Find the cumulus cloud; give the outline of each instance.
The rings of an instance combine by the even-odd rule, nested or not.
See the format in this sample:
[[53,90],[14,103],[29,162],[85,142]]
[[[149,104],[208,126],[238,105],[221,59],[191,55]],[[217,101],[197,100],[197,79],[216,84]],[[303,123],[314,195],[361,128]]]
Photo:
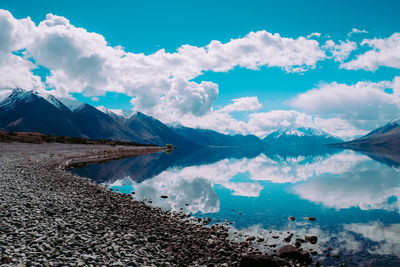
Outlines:
[[[335,82],[327,84],[323,84],[316,88],[301,94],[294,98],[291,102],[292,106],[315,114],[336,116],[346,120],[363,129],[369,129],[380,126],[382,122],[391,120],[400,116],[400,100],[399,96],[400,84],[400,78],[396,77],[393,81],[371,82],[359,82],[353,85],[341,84]],[[393,89],[393,93],[384,90],[388,88]]]
[[357,49],[357,45],[355,42],[349,41],[344,42],[339,40],[339,44],[337,44],[333,41],[331,40],[327,40],[329,41],[326,41],[324,46],[321,47],[330,53],[330,57],[334,59],[335,61],[342,62],[349,57],[350,53],[355,50]]
[[387,38],[381,39],[377,38],[371,39],[364,39],[361,43],[362,46],[367,46],[372,49],[364,53],[357,56],[357,58],[349,62],[341,64],[341,68],[353,70],[362,69],[371,71],[375,71],[378,67],[382,66],[396,68],[400,68],[400,33],[394,33],[393,35]]
[[39,89],[43,88],[40,77],[33,75],[31,71],[37,67],[31,62],[19,56],[12,53],[21,50],[25,49],[28,44],[32,41],[36,30],[35,25],[30,18],[22,19],[18,20],[13,17],[10,12],[4,10],[0,10],[0,86],[1,90],[19,87],[30,89]]
[[220,111],[229,113],[235,111],[256,111],[263,107],[262,106],[258,101],[258,97],[244,97],[240,98],[234,99],[231,101],[234,102],[223,107]]
[[[237,66],[250,69],[258,69],[262,66],[277,67],[287,72],[301,72],[314,67],[318,61],[324,59],[325,55],[317,41],[301,37],[296,39],[283,37],[265,31],[251,32],[242,38],[232,39],[226,43],[215,40],[203,47],[183,45],[171,54],[162,49],[149,55],[128,52],[119,46],[111,47],[102,35],[72,25],[67,18],[50,14],[37,26],[29,19],[15,20],[9,12],[3,10],[0,14],[3,28],[0,49],[9,54],[14,50],[25,49],[25,57],[32,57],[36,63],[50,69],[50,74],[46,79],[46,84],[58,94],[81,93],[93,97],[103,95],[107,92],[125,93],[133,98],[132,102],[136,109],[152,115],[156,115],[165,112],[166,107],[171,107],[171,113],[177,118],[185,114],[202,115],[209,112],[218,95],[218,86],[214,83],[205,81],[198,83],[190,81],[206,71],[225,72]],[[25,88],[33,88],[36,81],[26,75],[21,75],[20,80],[27,79],[23,84]],[[34,66],[24,58],[17,57],[25,63],[25,69],[29,72]],[[10,87],[15,85],[8,82]],[[31,85],[26,84],[31,81]]]

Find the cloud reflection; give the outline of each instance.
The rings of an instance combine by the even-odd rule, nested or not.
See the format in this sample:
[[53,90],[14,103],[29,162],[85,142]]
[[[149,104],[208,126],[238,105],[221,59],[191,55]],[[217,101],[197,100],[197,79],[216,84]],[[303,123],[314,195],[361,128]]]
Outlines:
[[368,252],[372,254],[387,255],[400,255],[400,224],[395,224],[385,225],[378,221],[367,223],[360,223],[348,224],[344,226],[345,230],[360,234],[364,238],[369,239],[372,241],[377,242],[377,244],[368,249]]
[[303,183],[297,184],[293,187],[293,191],[302,198],[315,202],[320,203],[328,207],[339,209],[346,209],[352,207],[358,207],[363,210],[377,209],[394,210],[399,210],[400,206],[398,199],[400,199],[400,182],[399,175],[393,169],[371,160],[359,161],[351,168],[339,175],[322,175],[315,179],[310,180]]

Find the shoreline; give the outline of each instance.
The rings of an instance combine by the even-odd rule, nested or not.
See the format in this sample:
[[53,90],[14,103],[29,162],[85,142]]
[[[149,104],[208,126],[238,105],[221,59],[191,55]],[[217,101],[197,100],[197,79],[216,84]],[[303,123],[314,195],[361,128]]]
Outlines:
[[0,244],[0,264],[11,266],[56,266],[60,265],[79,266],[263,266],[293,266],[297,263],[304,267],[311,263],[310,254],[287,244],[286,251],[280,251],[279,255],[267,256],[253,246],[251,241],[238,243],[229,239],[228,227],[221,225],[206,226],[201,219],[147,205],[143,202],[133,200],[131,196],[113,192],[105,187],[94,183],[87,178],[77,176],[65,171],[65,167],[74,164],[92,162],[102,159],[110,160],[119,155],[129,156],[159,152],[165,148],[152,149],[148,147],[114,147],[98,145],[77,145],[51,144],[41,145],[18,143],[0,143]]

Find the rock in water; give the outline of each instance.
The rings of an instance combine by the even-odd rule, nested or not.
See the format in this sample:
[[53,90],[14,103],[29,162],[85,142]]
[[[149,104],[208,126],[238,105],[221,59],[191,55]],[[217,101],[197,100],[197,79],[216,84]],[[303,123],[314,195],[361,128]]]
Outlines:
[[307,265],[311,264],[312,260],[309,253],[303,250],[290,245],[285,245],[287,246],[283,246],[279,251],[279,254],[278,254],[280,258],[284,258],[293,260],[299,262],[303,264],[307,264]]
[[312,244],[316,244],[318,240],[317,236],[310,235],[306,234],[305,237],[305,241],[306,241]]
[[252,241],[256,239],[255,236],[251,236],[247,238],[247,241]]

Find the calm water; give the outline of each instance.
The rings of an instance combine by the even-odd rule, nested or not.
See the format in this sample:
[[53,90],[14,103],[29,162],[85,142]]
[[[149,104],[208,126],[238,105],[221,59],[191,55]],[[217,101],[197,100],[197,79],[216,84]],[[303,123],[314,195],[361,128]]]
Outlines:
[[[125,193],[135,192],[135,198],[139,200],[151,200],[152,204],[163,208],[192,213],[198,216],[206,216],[216,220],[230,219],[233,227],[253,234],[264,235],[268,238],[269,230],[280,232],[292,232],[303,237],[305,233],[318,235],[318,243],[313,248],[321,253],[315,257],[325,264],[336,265],[343,263],[347,265],[380,266],[400,266],[400,169],[396,163],[383,157],[369,156],[348,150],[319,150],[293,149],[289,151],[268,151],[224,149],[178,149],[171,154],[161,153],[125,159],[99,164],[88,165],[72,171]],[[334,247],[332,253],[341,257],[337,260],[325,256],[324,250],[330,246]],[[303,219],[309,215],[317,218],[313,223]],[[297,218],[294,222],[288,220],[289,215]],[[161,199],[160,195],[167,195],[169,199]],[[269,237],[269,242],[276,242]]]

